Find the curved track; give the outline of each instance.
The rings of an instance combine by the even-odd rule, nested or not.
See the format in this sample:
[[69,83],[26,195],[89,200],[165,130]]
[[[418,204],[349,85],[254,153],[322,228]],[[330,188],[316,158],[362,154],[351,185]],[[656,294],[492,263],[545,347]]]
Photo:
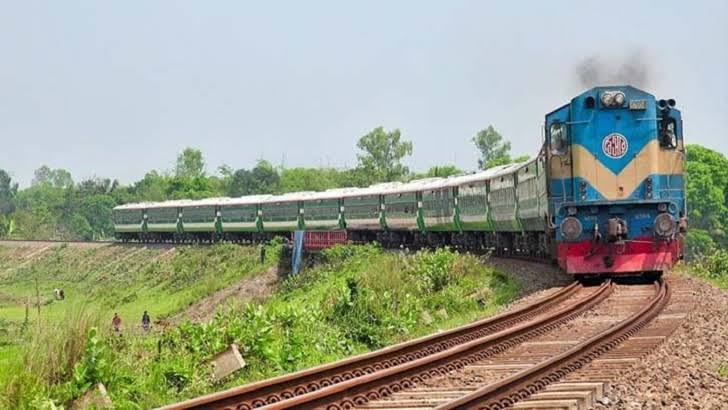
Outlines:
[[[626,296],[612,296],[615,285],[608,281],[578,298],[576,289],[583,293],[585,288],[573,284],[544,301],[537,302],[515,312],[453,330],[444,334],[435,335],[310,370],[202,397],[166,407],[166,409],[199,408],[243,410],[261,407],[265,409],[316,408],[331,410],[358,408],[402,408],[404,403],[396,403],[398,396],[418,385],[434,385],[469,366],[503,353],[529,340],[552,333],[564,325],[590,311],[585,320],[594,319],[592,309],[609,311],[607,304],[602,307],[604,300],[611,300],[612,306],[628,305],[613,323],[604,323],[595,334],[589,334],[569,348],[497,381],[487,383],[476,389],[444,388],[452,393],[447,399],[432,402],[432,407],[439,409],[502,409],[527,398],[584,366],[629,338],[656,317],[668,302],[670,292],[667,282],[661,280],[653,284],[654,292],[631,297],[630,303],[624,303]],[[430,353],[418,350],[429,343],[442,344],[454,338],[462,337],[463,330],[481,325],[493,327],[496,323],[509,327],[473,339],[450,343],[451,347]],[[290,386],[304,380],[312,380],[307,386],[298,385],[309,392],[298,390],[296,394],[268,395],[266,388],[273,386]],[[330,384],[324,383],[320,377],[335,369],[348,369],[351,365],[362,369],[361,373],[351,372]],[[399,351],[403,353],[414,347],[421,355],[394,355],[402,361],[390,360],[391,367],[385,367],[381,359]],[[507,318],[510,314],[523,317],[524,313],[532,318],[525,322],[511,323]],[[544,303],[553,307],[544,312]],[[570,324],[571,328],[581,328],[576,324]]]
[[608,282],[596,288],[585,288],[582,284],[574,283],[541,300],[519,309],[444,332],[396,345],[377,351],[295,373],[205,396],[165,407],[164,409],[213,408],[234,409],[250,409],[262,406],[277,408],[308,407],[317,405],[320,398],[331,398],[362,390],[373,391],[387,390],[392,381],[403,378],[409,380],[406,384],[439,372],[446,372],[453,368],[453,361],[466,362],[468,357],[476,357],[485,350],[492,352],[504,350],[517,342],[542,333],[573,318],[592,307],[608,296],[612,288]]

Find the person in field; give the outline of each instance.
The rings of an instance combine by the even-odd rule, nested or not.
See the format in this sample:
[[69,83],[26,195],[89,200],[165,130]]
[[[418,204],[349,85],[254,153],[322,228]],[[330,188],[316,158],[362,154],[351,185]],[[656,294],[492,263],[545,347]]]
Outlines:
[[142,317],[142,328],[146,331],[148,331],[150,328],[151,321],[148,312],[145,310]]
[[120,333],[121,330],[122,320],[118,313],[115,313],[113,318],[112,321],[112,327],[115,332]]

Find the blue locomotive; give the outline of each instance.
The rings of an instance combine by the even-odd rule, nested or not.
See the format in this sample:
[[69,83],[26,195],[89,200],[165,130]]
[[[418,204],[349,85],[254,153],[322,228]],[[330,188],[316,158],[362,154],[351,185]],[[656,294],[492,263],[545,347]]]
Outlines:
[[546,115],[547,141],[546,154],[549,166],[549,209],[555,229],[556,256],[560,266],[569,273],[580,274],[612,272],[621,273],[667,270],[682,256],[682,234],[686,228],[686,209],[684,171],[684,146],[681,115],[673,100],[657,100],[650,94],[630,86],[595,87],[576,97],[568,104]]

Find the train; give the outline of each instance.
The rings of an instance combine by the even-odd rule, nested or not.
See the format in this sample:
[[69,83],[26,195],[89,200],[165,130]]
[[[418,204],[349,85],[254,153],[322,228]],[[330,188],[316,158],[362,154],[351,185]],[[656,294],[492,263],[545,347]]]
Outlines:
[[531,159],[464,175],[399,182],[309,192],[124,204],[113,209],[115,235],[119,241],[159,242],[197,242],[201,241],[264,242],[275,236],[290,236],[294,231],[345,233],[337,236],[347,242],[377,242],[387,247],[428,247],[449,246],[459,249],[486,250],[502,256],[517,256],[551,260],[569,275],[585,277],[660,273],[670,269],[683,255],[683,240],[687,227],[684,169],[685,155],[682,118],[674,99],[660,99],[631,85],[594,87],[574,97],[568,103],[545,115],[541,149]]

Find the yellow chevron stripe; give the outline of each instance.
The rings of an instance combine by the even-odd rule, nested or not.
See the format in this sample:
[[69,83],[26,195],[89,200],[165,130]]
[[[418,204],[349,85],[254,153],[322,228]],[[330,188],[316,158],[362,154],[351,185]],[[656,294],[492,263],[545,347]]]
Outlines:
[[596,156],[580,145],[572,145],[573,177],[580,177],[585,180],[603,196],[607,199],[612,200],[624,199],[630,195],[642,182],[648,176],[652,174],[682,174],[684,170],[684,153],[677,149],[662,149],[656,140],[651,140],[617,176],[599,161]]

